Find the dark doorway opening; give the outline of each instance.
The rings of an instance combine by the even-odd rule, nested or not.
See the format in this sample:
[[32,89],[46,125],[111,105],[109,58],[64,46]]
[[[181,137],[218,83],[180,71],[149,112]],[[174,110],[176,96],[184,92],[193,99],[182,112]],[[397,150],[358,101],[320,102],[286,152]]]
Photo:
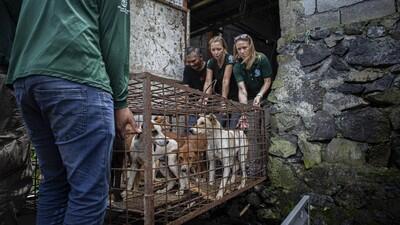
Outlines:
[[256,50],[265,54],[271,62],[274,74],[276,73],[277,64],[276,61],[276,52],[277,42],[280,37],[279,0],[188,0],[188,6],[190,9],[190,45],[201,48],[203,52],[206,56],[210,56],[207,47],[208,40],[215,35],[222,34],[228,45],[229,51],[232,54],[233,41],[234,37],[243,33],[249,34],[254,39]]

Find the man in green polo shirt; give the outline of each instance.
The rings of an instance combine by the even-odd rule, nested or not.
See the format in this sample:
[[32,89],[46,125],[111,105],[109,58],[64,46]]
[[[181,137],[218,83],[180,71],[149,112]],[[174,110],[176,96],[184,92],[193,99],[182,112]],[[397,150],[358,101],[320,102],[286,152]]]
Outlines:
[[103,223],[108,194],[111,152],[116,128],[119,135],[124,136],[125,125],[130,124],[139,133],[131,112],[127,107],[127,100],[129,68],[129,41],[130,33],[129,0],[40,0],[24,0],[22,4],[8,71],[7,84],[14,88],[17,101],[38,157],[42,178],[39,190],[39,199],[37,209],[37,225],[60,224],[86,225]]

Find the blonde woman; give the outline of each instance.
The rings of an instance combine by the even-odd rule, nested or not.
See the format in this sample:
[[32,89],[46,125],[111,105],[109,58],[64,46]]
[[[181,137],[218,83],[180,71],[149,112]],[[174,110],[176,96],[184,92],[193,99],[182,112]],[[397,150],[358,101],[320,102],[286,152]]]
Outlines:
[[[234,65],[233,72],[238,83],[239,89],[238,97],[240,102],[246,104],[250,103],[254,106],[260,106],[271,84],[272,69],[266,56],[262,53],[256,52],[252,38],[246,34],[242,34],[234,38],[234,56],[237,61]],[[263,141],[256,141],[259,139],[265,139],[260,135],[263,134],[260,125],[260,114],[256,113],[250,113],[248,116],[244,115],[240,118],[238,126],[243,129],[248,128],[249,146],[248,164],[249,168],[248,172],[250,176],[263,176],[265,172],[264,165],[265,167],[265,158],[259,154],[262,147],[258,143],[263,143]],[[265,110],[265,125],[267,125],[266,130],[268,133],[269,115],[268,110]]]
[[[262,53],[256,52],[252,38],[246,34],[242,34],[234,38],[234,56],[237,61],[234,66],[233,71],[235,78],[238,83],[239,91],[238,95],[240,103],[248,104],[249,100],[254,106],[260,106],[260,104],[271,85],[272,70],[269,62],[266,56]],[[248,125],[246,117],[242,116],[239,126],[247,129]]]
[[[227,52],[227,45],[224,39],[220,36],[215,36],[208,42],[209,50],[213,57],[209,59],[207,63],[207,73],[203,91],[209,94],[215,93],[220,95],[231,100],[238,101],[238,90],[237,83],[232,75],[233,66],[234,62],[234,57]],[[218,119],[224,127],[231,128],[235,128],[237,124],[240,114],[231,114],[226,116],[229,118],[223,118],[224,116],[220,115]]]

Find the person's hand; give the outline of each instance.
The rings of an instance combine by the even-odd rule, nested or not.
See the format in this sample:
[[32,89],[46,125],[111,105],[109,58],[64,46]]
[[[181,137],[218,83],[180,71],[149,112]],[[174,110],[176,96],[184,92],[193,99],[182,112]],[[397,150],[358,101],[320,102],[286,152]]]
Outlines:
[[136,122],[131,111],[130,112],[129,108],[121,108],[123,109],[119,109],[115,110],[115,120],[117,132],[117,136],[121,138],[123,138],[125,137],[126,125],[129,124],[130,124],[133,130],[133,133],[140,133],[142,132],[140,128],[141,127],[138,127]]
[[261,100],[262,97],[259,95],[258,95],[254,98],[253,102],[253,106],[260,106]]
[[246,115],[242,115],[239,120],[237,125],[237,129],[238,128],[243,130],[248,128],[249,126],[247,119],[247,116]]
[[225,101],[221,101],[221,106],[224,110],[226,108],[226,104]]
[[221,101],[221,109],[223,110],[222,114],[223,116],[227,116],[228,115],[227,111],[227,107],[225,106],[227,106],[225,102],[223,101]]

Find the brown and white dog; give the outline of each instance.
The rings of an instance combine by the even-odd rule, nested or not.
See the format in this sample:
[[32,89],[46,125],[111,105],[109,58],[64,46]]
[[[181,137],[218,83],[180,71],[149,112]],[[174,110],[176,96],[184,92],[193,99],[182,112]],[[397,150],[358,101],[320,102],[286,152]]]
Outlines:
[[203,172],[207,171],[206,165],[206,161],[207,141],[206,136],[202,134],[196,135],[188,135],[187,139],[183,145],[179,147],[178,160],[183,178],[190,178],[193,174],[197,182],[199,182],[199,178],[204,176]]
[[193,135],[183,136],[185,135],[180,136],[176,133],[171,131],[171,125],[168,121],[166,117],[162,116],[156,116],[154,119],[155,122],[163,127],[163,133],[169,138],[173,139],[177,141],[179,147],[178,158],[178,163],[180,170],[180,192],[177,192],[177,194],[183,194],[183,191],[189,188],[189,177],[195,177],[197,182],[200,180],[198,178],[203,176],[202,172],[206,171],[206,162],[205,156],[207,149],[207,137],[203,134]]
[[[162,131],[162,127],[152,120],[152,122],[150,125],[152,140],[152,151],[153,155],[152,159],[153,171],[153,181],[156,173],[157,163],[160,158],[165,158],[170,166],[160,166],[159,171],[166,177],[168,182],[165,188],[157,191],[157,193],[164,193],[168,191],[174,187],[175,182],[169,175],[169,170],[173,173],[175,177],[179,176],[179,172],[177,162],[178,143],[173,139],[166,137]],[[130,150],[128,155],[131,163],[127,175],[128,182],[127,183],[127,190],[132,190],[132,188],[137,191],[139,179],[138,178],[138,170],[142,167],[145,157],[144,134],[137,134],[132,137],[131,143],[129,147]],[[121,195],[126,196],[125,191]]]
[[216,199],[221,199],[224,194],[224,190],[227,184],[229,176],[231,179],[231,183],[234,183],[236,170],[238,169],[238,165],[236,165],[236,160],[239,160],[240,168],[242,173],[241,182],[238,189],[245,187],[247,175],[246,174],[246,163],[248,151],[248,141],[246,136],[242,130],[224,130],[214,114],[199,116],[197,123],[194,127],[190,128],[190,132],[194,134],[204,134],[207,136],[208,144],[207,157],[209,161],[209,184],[214,186],[215,176],[215,160],[218,159],[222,162],[223,168],[223,177],[220,184]]
[[158,115],[156,116],[155,116],[153,120],[155,124],[157,124],[161,126],[162,127],[162,131],[166,136],[175,140],[178,142],[179,147],[185,144],[186,138],[184,135],[179,135],[175,132],[173,132],[171,131],[172,127],[167,118],[168,117]]

